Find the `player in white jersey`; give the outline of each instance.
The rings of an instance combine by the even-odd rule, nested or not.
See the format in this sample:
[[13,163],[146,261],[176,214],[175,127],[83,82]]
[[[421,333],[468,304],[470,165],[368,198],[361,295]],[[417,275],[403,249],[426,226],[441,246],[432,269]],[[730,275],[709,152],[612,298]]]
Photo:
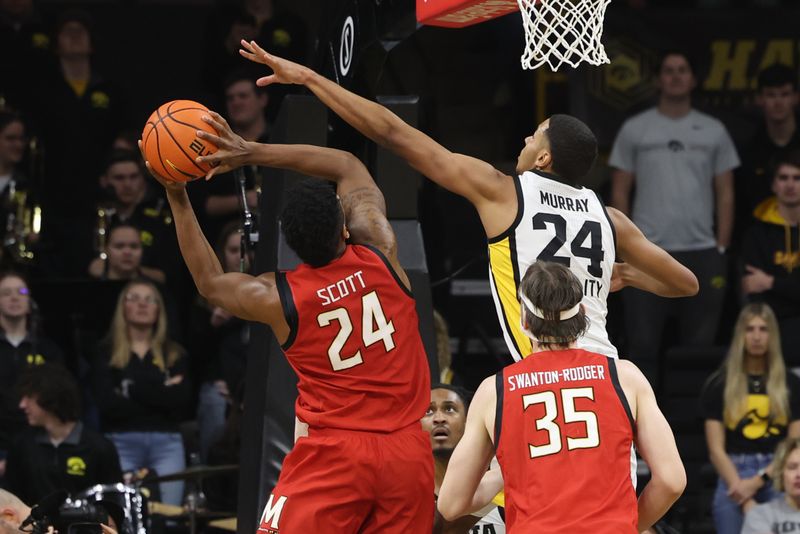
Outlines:
[[[606,299],[608,292],[630,285],[668,298],[696,295],[699,283],[694,275],[659,247],[649,242],[639,230],[624,214],[611,208],[605,211],[598,197],[577,184],[591,169],[597,154],[597,142],[590,129],[578,119],[567,115],[556,115],[541,123],[534,134],[526,138],[517,162],[517,176],[506,175],[484,161],[451,152],[422,132],[410,126],[385,107],[350,92],[308,68],[267,53],[253,41],[242,41],[241,54],[252,61],[268,65],[275,73],[257,80],[260,86],[276,83],[304,85],[335,113],[367,137],[403,158],[415,169],[444,188],[468,199],[477,209],[489,242],[491,278],[495,301],[511,354],[515,360],[530,354],[530,342],[520,329],[520,307],[517,292],[521,275],[533,261],[540,259],[564,263],[578,276],[587,294],[587,313],[593,325],[588,338],[579,341],[579,346],[617,355],[605,331]],[[615,259],[625,262],[614,266]]]
[[617,350],[610,342],[606,333],[606,300],[611,287],[612,274],[616,255],[615,228],[601,200],[592,190],[566,184],[553,175],[538,171],[528,171],[515,178],[515,184],[518,189],[517,217],[511,227],[500,235],[489,239],[490,281],[494,300],[507,345],[515,361],[531,353],[530,339],[519,329],[520,307],[517,294],[520,277],[534,261],[541,260],[561,263],[569,267],[581,282],[584,292],[583,304],[590,319],[590,326],[580,342],[580,348],[617,357]]

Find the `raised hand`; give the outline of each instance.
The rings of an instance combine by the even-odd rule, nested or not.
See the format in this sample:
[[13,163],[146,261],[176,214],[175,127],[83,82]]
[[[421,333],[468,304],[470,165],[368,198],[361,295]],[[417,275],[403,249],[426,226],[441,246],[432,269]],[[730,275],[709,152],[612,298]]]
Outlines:
[[247,164],[248,157],[252,154],[251,145],[240,136],[233,132],[226,120],[216,112],[210,111],[208,115],[204,115],[202,119],[217,131],[217,136],[198,129],[197,136],[217,146],[217,152],[196,158],[198,163],[209,163],[212,167],[205,177],[207,181],[217,174],[228,172]]
[[242,56],[251,61],[263,64],[273,70],[273,74],[259,78],[256,82],[258,86],[266,86],[274,83],[287,84],[304,84],[306,79],[314,72],[311,69],[285,59],[270,54],[264,50],[254,41],[241,40],[242,47],[239,51]]

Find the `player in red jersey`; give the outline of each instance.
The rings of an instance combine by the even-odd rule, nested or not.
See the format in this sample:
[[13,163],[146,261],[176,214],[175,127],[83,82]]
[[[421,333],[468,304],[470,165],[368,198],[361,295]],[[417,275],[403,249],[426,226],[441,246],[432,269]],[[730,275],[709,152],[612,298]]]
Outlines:
[[220,134],[202,136],[219,147],[219,151],[202,159],[216,166],[208,176],[244,165],[260,165],[284,168],[336,182],[336,192],[324,181],[304,181],[288,192],[281,222],[286,241],[304,262],[295,271],[252,276],[242,273],[224,273],[197,222],[183,186],[157,177],[167,189],[182,253],[200,293],[212,303],[246,320],[269,324],[299,378],[296,416],[309,427],[284,460],[282,472],[262,514],[259,532],[287,534],[431,532],[433,515],[433,466],[430,440],[419,424],[429,404],[430,376],[409,281],[398,261],[396,237],[386,218],[384,198],[362,163],[350,153],[306,145],[271,145],[246,142],[233,132],[222,117],[212,112],[206,119]]
[[[530,265],[520,285],[522,328],[533,341],[534,354],[485,380],[476,392],[468,417],[464,436],[454,452],[439,495],[438,509],[449,520],[486,505],[504,484],[507,532],[623,534],[642,532],[654,524],[681,494],[687,481],[672,432],[658,406],[650,384],[633,363],[575,348],[576,341],[588,325],[581,301],[583,295],[581,285],[568,268],[560,264],[539,262]],[[653,474],[637,502],[629,464],[631,445],[634,441]],[[484,475],[495,450],[502,474],[501,479],[494,470]]]

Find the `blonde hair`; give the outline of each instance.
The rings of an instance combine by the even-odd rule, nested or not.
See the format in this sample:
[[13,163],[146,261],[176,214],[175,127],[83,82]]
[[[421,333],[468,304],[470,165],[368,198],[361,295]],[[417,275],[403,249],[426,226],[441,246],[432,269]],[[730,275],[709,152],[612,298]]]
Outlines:
[[726,423],[739,421],[745,414],[747,410],[748,382],[745,366],[746,347],[745,338],[747,328],[751,320],[758,317],[764,320],[767,326],[768,336],[766,371],[766,392],[769,399],[769,419],[790,419],[789,393],[786,380],[786,370],[782,353],[778,323],[773,311],[769,306],[763,303],[750,303],[741,310],[736,323],[727,357],[715,376],[723,376],[725,380],[723,399],[723,418]]
[[156,322],[150,340],[153,363],[163,371],[172,366],[184,354],[181,346],[167,338],[167,321],[163,299],[160,292],[154,284],[146,280],[140,279],[127,283],[120,293],[116,306],[107,338],[111,348],[111,357],[109,363],[112,368],[123,369],[128,366],[132,350],[124,307],[127,296],[133,287],[143,286],[151,289],[156,300],[158,311]]
[[783,477],[783,473],[789,456],[793,450],[800,448],[800,438],[787,438],[780,443],[776,450],[773,462],[772,479],[773,484],[776,490],[783,493],[785,490]]

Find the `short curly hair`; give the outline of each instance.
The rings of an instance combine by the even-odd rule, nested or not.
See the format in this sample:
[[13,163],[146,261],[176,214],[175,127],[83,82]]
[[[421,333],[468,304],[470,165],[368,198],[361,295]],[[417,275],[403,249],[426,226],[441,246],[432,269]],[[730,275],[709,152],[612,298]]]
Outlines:
[[571,183],[577,183],[590,171],[597,157],[598,151],[597,140],[590,128],[580,120],[569,115],[557,114],[551,117],[546,133],[550,146],[552,161],[552,169],[554,173]]
[[442,389],[450,391],[456,394],[462,402],[466,411],[468,410],[474,394],[473,392],[463,387],[450,384],[436,383],[431,386],[431,391],[438,389]]
[[82,411],[81,394],[77,383],[70,373],[62,366],[58,364],[49,364],[45,363],[25,370],[20,376],[16,385],[16,391],[19,397],[27,396],[35,399],[42,409],[53,414],[62,422],[76,421],[80,419]]
[[286,203],[281,216],[281,227],[288,244],[303,261],[313,267],[321,267],[335,259],[340,242],[341,229],[344,222],[344,216],[340,202],[330,183],[317,180],[306,180],[297,184],[287,192]]

